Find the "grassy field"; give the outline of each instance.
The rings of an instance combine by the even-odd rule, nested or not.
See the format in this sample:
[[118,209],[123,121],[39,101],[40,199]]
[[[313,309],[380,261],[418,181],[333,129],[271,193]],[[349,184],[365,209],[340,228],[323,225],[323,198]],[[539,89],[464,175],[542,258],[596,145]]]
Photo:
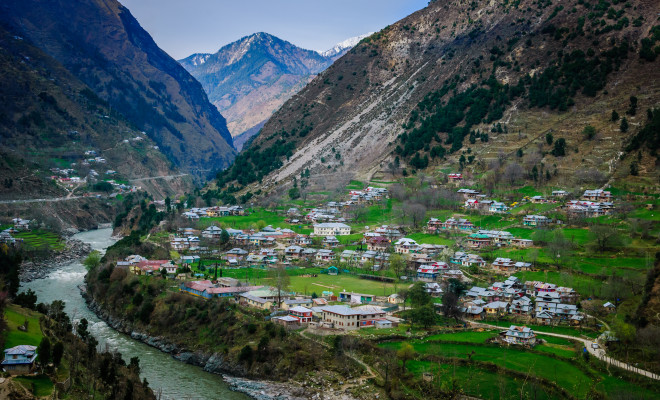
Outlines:
[[65,245],[64,241],[55,233],[39,230],[35,230],[33,231],[25,231],[14,234],[15,239],[22,239],[25,246],[33,248],[46,248],[55,251],[60,251],[64,249]]
[[[395,292],[393,284],[362,279],[346,274],[341,274],[334,276],[319,273],[317,277],[310,277],[294,276],[290,277],[290,289],[295,292],[309,295],[315,291],[318,295],[323,291],[332,291],[336,295],[344,290],[351,292],[356,292],[381,296],[387,296]],[[268,285],[269,279],[263,279],[262,282]]]
[[[593,380],[570,361],[558,359],[517,349],[504,347],[476,346],[468,344],[411,342],[414,350],[422,354],[430,354],[452,358],[470,359],[476,361],[491,362],[511,370],[526,373],[530,373],[553,382],[580,397],[585,397]],[[397,349],[401,346],[401,342],[389,342],[381,344],[381,347]]]
[[[38,313],[12,304],[7,307],[5,311],[5,319],[8,325],[8,329],[5,342],[5,349],[19,345],[29,345],[38,346],[43,336],[40,328],[39,319],[40,314]],[[25,332],[18,330],[18,326],[22,326],[27,319],[28,323],[28,330]]]
[[[580,336],[582,335],[594,338],[598,336],[599,332],[587,329],[574,328],[565,326],[528,325],[527,325],[526,326],[538,332],[547,332],[573,336]],[[509,321],[487,321],[487,324],[505,327],[509,327],[512,323]],[[563,340],[560,338],[552,338],[549,336],[540,336],[541,339],[547,339],[551,343],[561,344],[560,343],[555,340]],[[566,342],[562,343],[566,345]]]
[[445,238],[445,237],[433,234],[421,233],[413,233],[405,236],[415,240],[420,244],[435,244],[451,246],[455,244],[455,240]]
[[40,397],[50,396],[54,389],[54,385],[52,381],[45,375],[38,375],[36,376],[26,376],[16,377],[12,379],[16,382],[18,382],[31,392],[33,392],[35,396]]
[[509,400],[520,399],[522,390],[522,398],[534,398],[540,400],[558,398],[551,397],[543,390],[528,384],[525,387],[522,381],[472,365],[467,366],[463,365],[441,364],[424,361],[412,361],[407,362],[407,369],[413,374],[419,377],[424,373],[430,373],[434,375],[434,380],[439,384],[449,385],[454,378],[468,395],[493,400]]

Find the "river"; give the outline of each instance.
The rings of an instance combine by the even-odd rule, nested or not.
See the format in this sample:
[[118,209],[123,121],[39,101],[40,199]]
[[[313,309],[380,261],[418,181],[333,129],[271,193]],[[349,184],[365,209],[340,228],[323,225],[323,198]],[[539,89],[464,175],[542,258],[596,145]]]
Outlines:
[[[39,302],[49,303],[55,300],[63,300],[66,305],[66,311],[73,320],[85,318],[89,321],[90,331],[104,349],[106,344],[112,349],[119,351],[126,361],[134,356],[140,357],[141,377],[146,378],[154,392],[161,391],[163,399],[211,399],[246,400],[250,398],[243,394],[231,391],[221,376],[209,373],[198,367],[183,363],[160,351],[135,340],[124,334],[118,332],[110,327],[87,308],[86,304],[77,286],[83,283],[86,270],[80,262],[74,262],[50,272],[47,277],[27,283],[22,283],[21,290],[31,289],[37,294]],[[74,238],[90,244],[93,249],[103,252],[115,242],[111,237],[112,229],[101,229],[77,234]]]

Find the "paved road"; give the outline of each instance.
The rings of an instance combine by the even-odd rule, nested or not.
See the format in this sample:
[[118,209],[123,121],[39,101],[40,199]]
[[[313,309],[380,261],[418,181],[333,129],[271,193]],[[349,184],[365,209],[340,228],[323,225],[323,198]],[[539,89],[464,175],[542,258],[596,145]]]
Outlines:
[[[605,349],[601,348],[596,349],[592,348],[593,341],[573,336],[553,333],[534,331],[538,335],[552,336],[582,342],[584,346],[591,355],[611,365],[657,380],[660,380],[660,375],[636,367],[614,359],[606,355]],[[502,327],[483,323],[472,322],[472,325],[483,326],[491,328],[502,329]]]
[[179,174],[175,175],[168,175],[162,176],[148,177],[132,179],[129,179],[130,182],[136,182],[149,180],[160,179],[171,179],[180,177],[189,176],[189,174]]
[[73,200],[83,198],[83,196],[72,196],[70,197],[47,198],[35,199],[30,199],[8,200],[0,200],[0,204],[13,204],[28,203],[51,202],[58,202],[62,201]]

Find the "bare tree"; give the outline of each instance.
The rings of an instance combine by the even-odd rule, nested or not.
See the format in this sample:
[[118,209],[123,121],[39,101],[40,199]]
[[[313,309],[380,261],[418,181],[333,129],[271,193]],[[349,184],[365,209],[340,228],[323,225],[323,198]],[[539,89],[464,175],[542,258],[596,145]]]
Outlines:
[[507,165],[504,170],[503,175],[503,179],[511,185],[516,184],[519,180],[523,178],[524,174],[524,170],[518,163],[512,162]]
[[613,226],[609,225],[592,225],[589,229],[591,235],[594,241],[595,248],[601,252],[603,252],[609,249],[614,248],[621,246],[622,242],[621,237],[617,231]]
[[417,203],[411,203],[405,202],[403,208],[407,209],[410,220],[410,222],[414,229],[418,229],[423,222],[425,221],[427,209],[424,205]]

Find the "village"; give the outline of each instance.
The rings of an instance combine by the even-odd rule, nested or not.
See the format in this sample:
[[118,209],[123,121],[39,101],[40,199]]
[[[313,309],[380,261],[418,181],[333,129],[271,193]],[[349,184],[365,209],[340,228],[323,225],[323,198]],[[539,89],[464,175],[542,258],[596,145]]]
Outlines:
[[[405,226],[388,225],[356,227],[348,210],[357,205],[371,205],[388,200],[388,190],[369,186],[363,190],[349,190],[345,201],[326,203],[319,207],[301,210],[295,207],[286,208],[283,226],[262,225],[244,229],[233,228],[221,223],[226,217],[246,218],[251,211],[239,205],[189,208],[180,215],[185,226],[161,236],[163,245],[170,250],[171,259],[151,260],[135,255],[117,261],[115,268],[124,269],[135,275],[168,279],[174,282],[173,290],[206,299],[225,298],[247,307],[263,310],[265,318],[290,329],[307,328],[321,334],[348,333],[365,328],[386,329],[395,328],[406,319],[400,313],[407,308],[408,293],[416,285],[431,297],[437,313],[442,313],[442,299],[449,286],[462,286],[453,314],[466,323],[481,321],[516,321],[510,328],[511,337],[503,343],[533,345],[534,335],[524,324],[579,327],[591,318],[579,308],[580,294],[575,289],[539,280],[523,280],[515,275],[537,270],[534,260],[492,256],[493,249],[532,249],[535,245],[533,239],[518,237],[506,230],[484,229],[477,225],[482,215],[503,215],[523,204],[551,204],[566,214],[603,215],[614,211],[611,193],[601,190],[586,190],[579,199],[573,199],[565,190],[554,190],[548,200],[542,196],[526,197],[511,205],[489,199],[474,189],[459,188],[456,193],[463,197],[465,214],[455,213],[447,218],[429,218],[421,232],[407,231]],[[515,226],[535,230],[561,225],[563,221],[542,215],[526,214],[516,218]],[[615,305],[608,301],[602,308],[608,312],[614,311]],[[280,275],[287,275],[284,285],[273,284]],[[432,237],[445,238],[440,245]]]

